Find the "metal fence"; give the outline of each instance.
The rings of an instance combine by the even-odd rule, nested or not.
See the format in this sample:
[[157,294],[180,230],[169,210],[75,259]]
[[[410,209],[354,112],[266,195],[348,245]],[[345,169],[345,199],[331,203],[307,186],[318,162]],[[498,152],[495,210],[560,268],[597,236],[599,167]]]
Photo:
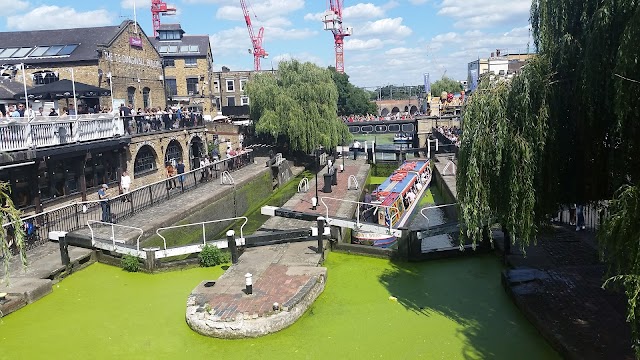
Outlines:
[[[132,216],[137,212],[180,195],[182,193],[196,188],[206,183],[220,178],[223,171],[233,172],[253,162],[253,152],[249,150],[236,156],[215,162],[206,167],[200,168],[135,189],[127,194],[121,194],[107,200],[108,216],[108,222],[117,223]],[[101,201],[94,201],[78,202],[22,218],[23,226],[33,229],[32,234],[25,237],[27,250],[31,249],[48,242],[49,231],[61,231],[70,232],[85,227],[88,221],[101,221],[103,216]],[[3,224],[5,228],[11,228],[12,224]]]
[[[598,229],[605,219],[609,216],[608,207],[608,201],[600,201],[600,202],[588,204],[583,206],[584,226],[584,230],[594,231]],[[577,207],[569,206],[562,206],[556,215],[552,220],[557,223],[573,226],[577,226],[578,215],[579,213]]]

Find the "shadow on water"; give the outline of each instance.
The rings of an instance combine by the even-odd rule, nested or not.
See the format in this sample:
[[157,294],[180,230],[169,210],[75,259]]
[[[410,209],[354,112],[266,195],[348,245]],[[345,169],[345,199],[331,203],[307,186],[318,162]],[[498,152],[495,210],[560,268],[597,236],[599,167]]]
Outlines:
[[391,269],[386,270],[379,276],[379,280],[392,296],[397,298],[397,302],[412,312],[429,317],[437,314],[446,318],[457,324],[456,336],[464,343],[461,356],[466,359],[504,359],[513,358],[516,353],[520,359],[558,358],[557,355],[513,305],[500,285],[500,276],[501,266],[498,259],[490,255],[484,255],[473,258],[440,260],[419,263],[391,262]]

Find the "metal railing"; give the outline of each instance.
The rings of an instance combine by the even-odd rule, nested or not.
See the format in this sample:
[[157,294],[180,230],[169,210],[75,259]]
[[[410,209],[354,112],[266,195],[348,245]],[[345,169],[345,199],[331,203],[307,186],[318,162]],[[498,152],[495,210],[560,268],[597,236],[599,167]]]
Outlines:
[[306,177],[302,179],[301,180],[298,185],[298,193],[304,192],[308,192],[309,190],[309,181]]
[[87,225],[90,229],[92,241],[92,246],[95,246],[96,241],[95,240],[94,228],[90,225],[95,224],[99,224],[104,225],[110,227],[111,231],[111,235],[110,239],[114,248],[118,245],[115,243],[126,243],[125,239],[120,240],[116,240],[115,231],[116,227],[124,229],[127,229],[139,231],[140,233],[136,239],[136,250],[140,252],[140,238],[143,236],[144,232],[141,228],[110,223],[94,220],[88,220]]
[[[586,230],[594,231],[598,229],[604,220],[609,217],[608,205],[608,201],[598,201],[600,202],[585,205],[583,206],[584,228]],[[559,223],[572,226],[577,226],[578,214],[577,208],[572,210],[570,206],[563,206],[552,220]]]
[[223,171],[221,178],[221,185],[234,185],[235,183],[235,182],[229,171]]
[[427,227],[430,227],[430,220],[423,211],[433,209],[438,209],[447,207],[454,206],[458,205],[458,203],[450,203],[452,204],[447,204],[432,206],[423,208],[420,210],[420,214],[427,220]]
[[[163,249],[160,250],[160,253],[156,252],[156,258],[164,258],[174,256],[185,255],[200,252],[203,246],[207,245],[206,226],[208,224],[233,221],[244,219],[244,221],[240,227],[240,237],[234,239],[238,245],[245,245],[245,239],[243,235],[243,229],[248,221],[247,217],[241,216],[243,217],[238,217],[213,220],[202,222],[179,225],[157,228],[156,233],[163,241]],[[179,247],[171,248],[167,248],[167,239],[160,233],[163,231],[192,227],[195,226],[202,226],[202,243],[183,245]],[[219,240],[211,244],[221,249],[227,247],[227,240]]]
[[359,184],[357,179],[355,175],[350,175],[348,179],[348,185],[347,189],[350,190],[352,189],[352,185],[356,191],[357,190],[359,189]]
[[362,202],[343,199],[339,199],[330,197],[321,197],[320,201],[325,208],[325,219],[330,220],[329,213],[329,208],[325,201],[325,199],[348,203],[357,204],[356,217],[356,223],[359,227],[361,222],[360,220],[361,210],[361,206],[366,206],[365,211],[371,211],[372,215],[376,213],[381,209],[384,209],[389,220],[389,231],[391,232],[393,228],[393,219],[398,216],[399,210],[394,206],[386,206],[375,204]]
[[[143,186],[125,194],[121,194],[107,200],[108,217],[111,223],[117,223],[132,216],[139,211],[178,196],[182,193],[196,188],[202,184],[220,178],[222,171],[235,171],[244,167],[252,162],[254,156],[250,150],[230,158],[218,161],[208,165],[209,171],[204,172],[204,168],[200,168]],[[22,218],[22,222],[31,221],[35,227],[37,246],[48,242],[48,235],[50,231],[61,231],[70,232],[83,228],[88,220],[102,221],[102,210],[99,199],[73,203]],[[2,227],[9,228],[12,224],[6,223]]]
[[104,139],[124,134],[124,129],[119,125],[122,121],[111,114],[101,113],[73,116],[38,116],[31,118],[6,118],[0,119],[0,151],[13,151],[67,144],[77,142]]

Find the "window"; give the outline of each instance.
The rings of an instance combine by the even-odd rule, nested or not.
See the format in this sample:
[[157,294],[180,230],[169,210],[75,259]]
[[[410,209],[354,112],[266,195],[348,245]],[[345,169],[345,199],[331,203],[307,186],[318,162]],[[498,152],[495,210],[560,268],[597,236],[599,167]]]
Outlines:
[[135,104],[135,93],[136,91],[135,87],[128,87],[127,90],[127,96],[128,104],[136,105]]
[[161,31],[160,30],[159,35],[160,40],[180,40],[181,38],[181,32],[179,31]]
[[246,79],[241,79],[240,82],[240,89],[241,91],[245,91],[245,87],[248,80]]
[[36,57],[43,56],[43,54],[47,51],[49,47],[47,46],[39,46],[41,47],[37,47],[29,56],[30,57]]
[[199,46],[195,45],[184,45],[180,46],[180,52],[183,53],[198,53],[199,51]]
[[167,59],[163,59],[164,65],[166,67],[175,67],[175,59],[171,59],[165,58]]
[[60,45],[50,46],[49,48],[44,54],[44,56],[54,56],[63,49],[64,46]]
[[55,72],[49,71],[39,71],[35,73],[34,72],[33,77],[34,83],[37,85],[42,85],[51,83],[59,80],[59,76]]
[[154,152],[152,148],[148,145],[143,145],[140,149],[137,154],[134,163],[134,175],[142,174],[151,171],[156,170],[156,161]]
[[159,47],[158,50],[159,53],[167,53],[168,51],[168,47],[167,45],[163,45]]
[[1,53],[0,54],[0,58],[7,58],[9,57],[19,49],[17,48],[7,48]]
[[167,95],[172,96],[178,95],[177,94],[177,84],[176,79],[165,79],[165,84],[167,91]]
[[176,46],[168,46],[167,51],[169,53],[177,53],[178,47]]
[[234,80],[232,79],[227,79],[226,81],[226,85],[227,91],[232,92],[234,91]]
[[189,46],[187,45],[182,45],[184,46],[180,46],[180,52],[183,53],[188,53],[189,51]]
[[193,57],[186,57],[185,60],[185,66],[197,66],[197,58]]
[[232,97],[227,97],[227,106],[235,106],[235,97],[231,96]]
[[56,54],[59,56],[70,55],[78,46],[77,44],[72,44],[64,46],[64,47],[61,51]]
[[249,105],[249,98],[245,96],[241,97],[241,105]]
[[144,87],[142,92],[143,98],[143,105],[144,109],[146,109],[150,107],[149,95],[150,93],[150,88],[146,87]]
[[175,140],[171,140],[168,145],[166,150],[165,159],[165,164],[170,162],[173,163],[177,164],[179,160],[183,160],[182,149],[181,145]]
[[24,57],[34,48],[28,47],[25,47],[21,48],[12,55],[11,57],[16,58]]
[[199,52],[199,46],[195,45],[190,45],[189,47],[189,51],[192,52],[197,52],[195,53]]
[[189,95],[193,95],[198,94],[198,78],[188,78],[186,79],[187,93]]
[[214,92],[218,93],[219,92],[220,92],[219,84],[218,81],[214,81]]

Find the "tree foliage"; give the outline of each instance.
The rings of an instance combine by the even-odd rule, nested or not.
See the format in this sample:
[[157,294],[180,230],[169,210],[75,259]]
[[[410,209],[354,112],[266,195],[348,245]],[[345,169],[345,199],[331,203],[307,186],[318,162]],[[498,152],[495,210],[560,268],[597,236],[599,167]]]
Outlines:
[[9,184],[4,182],[0,182],[0,215],[0,224],[3,225],[0,229],[0,256],[2,259],[4,269],[5,279],[9,276],[9,263],[12,256],[11,249],[12,242],[19,251],[22,263],[26,266],[27,262],[24,246],[25,233],[20,216],[21,212],[16,209],[10,195],[11,190]]
[[444,76],[439,80],[435,81],[431,86],[431,95],[435,97],[439,97],[442,92],[453,93],[459,92],[464,89],[461,84],[457,81],[446,76]]
[[461,218],[467,226],[466,235],[475,242],[481,239],[483,228],[489,225],[491,220],[498,221],[509,233],[513,242],[517,240],[522,249],[535,237],[536,231],[535,213],[544,213],[539,208],[542,203],[538,201],[536,189],[541,185],[541,172],[538,165],[544,156],[547,119],[545,93],[536,92],[541,84],[548,79],[548,65],[541,59],[536,59],[525,69],[523,74],[511,82],[503,81],[495,82],[484,76],[474,96],[470,97],[464,112],[464,129],[459,155],[457,178]]
[[349,76],[344,73],[338,73],[333,66],[328,66],[330,71],[338,92],[338,99],[337,103],[339,116],[376,114],[377,110],[376,105],[368,99],[371,97],[369,92],[355,86],[349,82]]
[[247,85],[246,91],[252,102],[250,110],[252,119],[254,120],[256,132],[273,136],[279,143],[286,142],[291,150],[298,150],[310,153],[319,145],[332,149],[344,139],[350,139],[350,135],[345,124],[337,118],[337,105],[338,93],[329,70],[321,68],[311,63],[303,63],[293,60],[280,63],[277,74],[267,73],[257,74]]

